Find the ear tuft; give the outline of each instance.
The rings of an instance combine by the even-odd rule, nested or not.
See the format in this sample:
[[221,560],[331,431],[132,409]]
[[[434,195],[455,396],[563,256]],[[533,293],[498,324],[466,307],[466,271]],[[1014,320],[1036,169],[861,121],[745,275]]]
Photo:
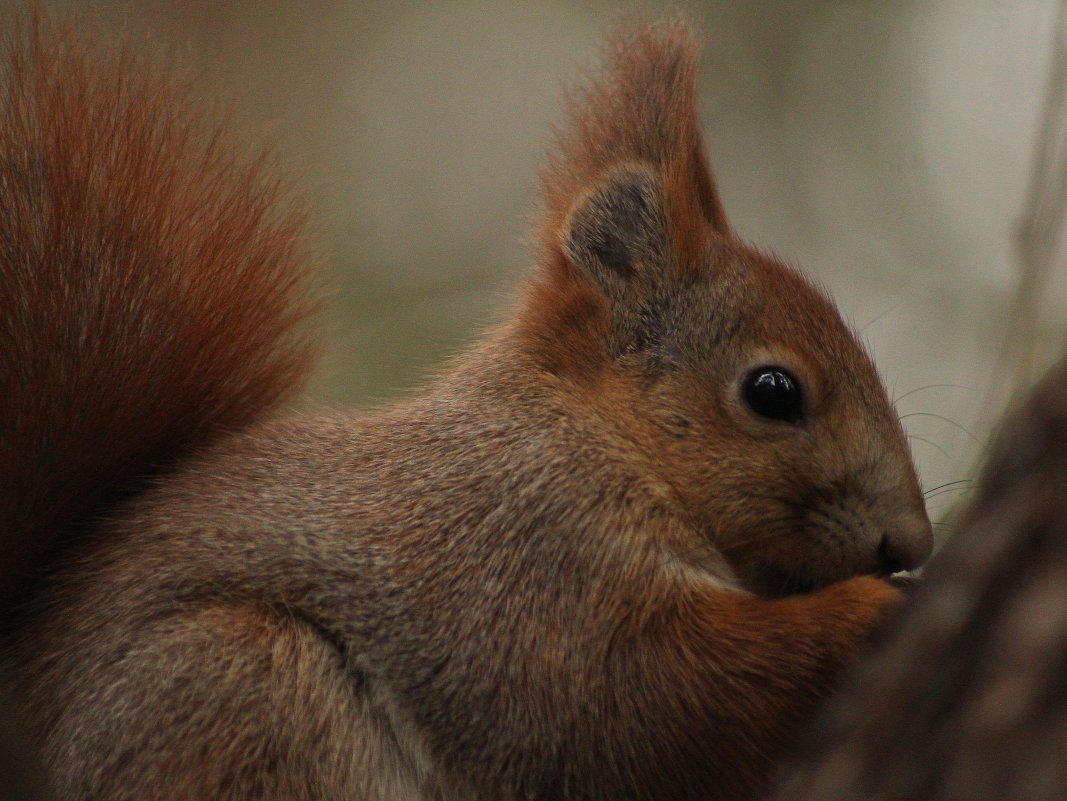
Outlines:
[[[695,86],[699,48],[695,36],[685,22],[677,21],[639,27],[610,38],[605,45],[602,69],[568,97],[566,117],[541,172],[544,207],[541,239],[550,252],[557,246],[572,209],[601,192],[606,177],[637,163],[655,177],[660,208],[669,209],[672,247],[676,253],[679,271],[687,269],[700,253],[707,229],[724,236],[732,236],[707,162],[699,130]],[[601,263],[613,262],[625,271],[625,263],[605,251]]]
[[[687,24],[681,20],[620,30],[606,41],[600,69],[589,74],[583,84],[568,95],[564,118],[541,169],[542,207],[537,234],[543,279],[532,284],[523,315],[524,326],[538,349],[549,356],[550,370],[586,369],[608,354],[630,353],[657,341],[662,317],[675,289],[709,267],[706,256],[713,237],[732,238],[703,149],[696,106],[697,40]],[[583,355],[559,359],[565,341],[566,352]]]
[[578,201],[564,222],[561,234],[561,243],[568,258],[578,269],[594,281],[611,300],[618,301],[631,291],[631,285],[635,280],[645,285],[652,280],[656,270],[666,260],[667,236],[662,207],[657,196],[657,180],[647,167],[631,166],[617,170]]

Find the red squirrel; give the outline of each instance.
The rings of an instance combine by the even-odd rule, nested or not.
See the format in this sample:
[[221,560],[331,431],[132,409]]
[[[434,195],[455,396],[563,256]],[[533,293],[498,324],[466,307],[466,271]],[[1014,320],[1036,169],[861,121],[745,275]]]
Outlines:
[[286,200],[270,170],[206,120],[175,82],[124,52],[108,55],[39,18],[10,36],[0,133],[0,462],[9,609],[5,640],[10,682],[59,799],[733,800],[763,797],[778,759],[901,595],[885,578],[926,560],[932,533],[905,436],[871,360],[826,295],[799,272],[741,240],[728,223],[702,145],[695,102],[696,38],[683,21],[641,26],[608,39],[601,68],[568,97],[564,121],[544,163],[534,268],[513,313],[418,395],[377,411],[278,414],[311,365],[308,319],[316,304],[299,207]]

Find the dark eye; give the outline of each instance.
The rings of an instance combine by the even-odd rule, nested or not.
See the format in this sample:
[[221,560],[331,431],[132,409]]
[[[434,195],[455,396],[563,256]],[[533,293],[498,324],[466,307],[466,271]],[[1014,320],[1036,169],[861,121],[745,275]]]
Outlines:
[[765,366],[754,369],[744,380],[742,388],[742,396],[745,402],[753,412],[768,419],[792,423],[799,421],[803,415],[803,405],[801,389],[795,378],[783,368],[772,366]]

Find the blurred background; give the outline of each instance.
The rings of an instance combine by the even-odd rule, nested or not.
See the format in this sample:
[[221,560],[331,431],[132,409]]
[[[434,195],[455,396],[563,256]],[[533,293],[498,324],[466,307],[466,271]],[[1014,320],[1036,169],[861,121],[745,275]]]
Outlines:
[[[1059,0],[711,0],[664,5],[627,3],[622,11],[649,16],[683,10],[700,26],[705,43],[700,84],[704,128],[727,211],[740,234],[802,267],[830,290],[875,355],[908,429],[926,488],[968,479],[1013,388],[1035,378],[1063,349],[1067,290],[1058,238],[1065,192],[1061,68]],[[314,386],[315,401],[348,406],[385,401],[420,383],[447,357],[508,311],[529,261],[524,241],[540,157],[565,84],[595,58],[599,33],[618,15],[619,3],[512,0],[358,2],[275,0],[52,3],[93,9],[103,28],[126,30],[192,71],[199,93],[235,101],[235,115],[252,139],[269,145],[318,206],[318,245],[333,296],[325,365]],[[964,483],[933,491],[930,506],[935,516],[967,490]],[[1018,237],[1028,211],[1037,208],[1039,224]]]

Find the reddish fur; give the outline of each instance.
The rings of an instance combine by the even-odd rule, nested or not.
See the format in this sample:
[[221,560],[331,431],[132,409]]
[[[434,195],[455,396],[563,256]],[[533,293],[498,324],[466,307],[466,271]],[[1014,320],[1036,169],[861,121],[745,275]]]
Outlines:
[[0,339],[0,514],[6,528],[0,575],[17,583],[70,524],[84,519],[123,488],[204,443],[221,430],[242,428],[273,408],[303,382],[313,356],[300,326],[315,306],[308,293],[311,275],[302,240],[305,211],[282,200],[279,183],[260,157],[250,159],[207,119],[178,85],[124,50],[103,54],[37,15],[5,36],[6,74],[0,111],[0,305],[5,320]]
[[[737,241],[729,229],[700,144],[694,100],[695,38],[678,22],[612,40],[605,69],[570,105],[570,122],[544,172],[541,268],[515,319],[486,338],[422,396],[375,415],[325,415],[252,424],[298,383],[308,363],[299,325],[308,313],[306,261],[300,256],[299,215],[277,206],[276,184],[209,131],[167,80],[134,75],[128,55],[101,59],[69,37],[32,26],[26,50],[15,40],[0,136],[0,251],[4,310],[15,310],[0,339],[2,497],[19,566],[59,537],[70,551],[49,563],[48,589],[25,595],[26,611],[10,644],[17,690],[61,799],[284,798],[303,801],[571,799],[749,801],[764,794],[778,760],[899,594],[868,574],[883,568],[877,535],[900,546],[908,562],[921,562],[930,530],[901,430],[870,362],[827,300],[797,273]],[[789,360],[812,397],[803,428],[761,420],[736,399],[738,382],[755,358]],[[784,596],[780,573],[810,581],[811,594]],[[132,492],[149,472],[155,486]]]

